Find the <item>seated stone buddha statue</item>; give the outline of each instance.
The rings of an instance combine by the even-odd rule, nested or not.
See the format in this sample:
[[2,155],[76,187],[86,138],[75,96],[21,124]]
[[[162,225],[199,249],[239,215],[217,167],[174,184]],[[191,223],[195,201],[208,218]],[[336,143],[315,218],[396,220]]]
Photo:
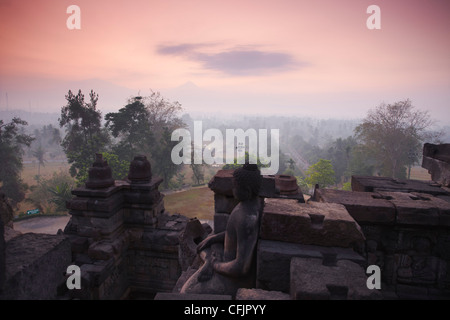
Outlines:
[[254,272],[255,258],[255,250],[259,233],[259,215],[261,202],[258,196],[262,181],[262,177],[256,164],[246,164],[233,172],[233,194],[239,201],[229,217],[225,231],[211,235],[198,244],[197,251],[204,263],[186,282],[181,289],[180,293],[198,293],[235,295],[238,288],[249,288],[254,286],[255,276]]

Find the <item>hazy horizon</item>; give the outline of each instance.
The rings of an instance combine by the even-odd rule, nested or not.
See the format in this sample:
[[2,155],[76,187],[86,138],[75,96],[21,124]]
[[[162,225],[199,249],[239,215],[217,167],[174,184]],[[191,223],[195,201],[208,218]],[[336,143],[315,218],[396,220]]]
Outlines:
[[[153,89],[170,100],[180,102],[186,113],[209,113],[302,116],[320,118],[355,119],[364,118],[368,111],[383,103],[394,103],[408,98],[419,110],[425,110],[442,125],[448,124],[450,101],[450,2],[443,0],[392,0],[246,1],[143,1],[113,2],[78,0],[76,4],[80,9],[80,30],[68,30],[66,23],[70,16],[66,11],[73,2],[66,0],[17,1],[0,0],[0,37],[3,41],[0,51],[0,110],[15,109],[44,112],[58,112],[66,102],[64,98],[69,89],[76,92],[80,88],[86,96],[91,89],[99,94],[98,108],[105,114],[123,107],[130,96],[149,95]],[[369,30],[365,24],[371,15],[365,11],[374,4],[380,7],[381,30]]]

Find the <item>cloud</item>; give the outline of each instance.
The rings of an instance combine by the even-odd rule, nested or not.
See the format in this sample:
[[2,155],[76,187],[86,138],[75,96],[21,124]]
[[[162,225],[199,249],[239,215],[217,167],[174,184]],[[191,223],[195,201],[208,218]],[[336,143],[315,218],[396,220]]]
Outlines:
[[279,72],[307,65],[305,63],[299,63],[292,55],[285,53],[266,51],[245,47],[239,47],[216,53],[205,53],[203,49],[215,46],[211,44],[179,44],[177,45],[158,46],[157,52],[162,55],[169,55],[182,56],[192,61],[199,62],[205,69],[217,71],[230,75],[238,76],[261,75],[259,74]]
[[197,49],[206,46],[205,44],[179,44],[177,45],[160,45],[157,49],[157,53],[163,55],[184,55],[193,53],[195,49]]
[[233,50],[214,54],[198,54],[196,59],[203,64],[204,68],[223,72],[227,74],[236,75],[251,75],[285,70],[294,65],[294,58],[290,55],[284,53],[268,52],[257,50]]

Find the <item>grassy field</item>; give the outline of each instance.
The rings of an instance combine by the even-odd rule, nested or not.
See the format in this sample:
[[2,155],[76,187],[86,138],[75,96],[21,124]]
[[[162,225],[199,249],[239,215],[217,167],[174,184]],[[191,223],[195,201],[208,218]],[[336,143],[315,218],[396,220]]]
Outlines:
[[431,175],[429,174],[427,169],[417,166],[411,168],[411,176],[410,178],[414,180],[427,180],[425,181],[431,180]]
[[178,213],[191,218],[197,217],[199,219],[213,220],[214,212],[214,194],[207,186],[190,189],[186,191],[177,192],[166,195],[164,199],[164,204],[165,208],[170,214],[174,214]]
[[[47,179],[52,177],[53,173],[61,171],[68,173],[70,165],[66,163],[60,162],[48,162],[44,166],[40,165],[40,174],[43,179]],[[21,176],[24,182],[28,184],[29,186],[36,185],[36,181],[34,178],[38,173],[38,163],[24,163],[22,172]]]
[[[52,177],[54,172],[58,172],[60,171],[69,173],[68,172],[70,166],[66,163],[58,162],[50,162],[45,164],[45,166],[40,166],[40,174],[43,179],[48,179]],[[37,184],[35,177],[38,173],[38,167],[37,163],[25,163],[22,170],[21,177],[26,184],[30,187]],[[25,201],[20,202],[17,208],[14,213],[17,217],[20,213],[24,213],[28,210],[36,209],[35,205],[34,205]],[[28,190],[26,197],[30,192]]]
[[[171,193],[164,198],[165,206],[166,210],[172,214],[179,213],[189,217],[196,217],[200,219],[213,219],[214,207],[214,198],[213,193],[207,186],[194,188],[190,190]],[[66,163],[47,163],[39,169],[42,179],[48,179],[52,177],[53,173],[61,171],[68,172],[70,166]],[[38,173],[38,164],[28,163],[24,165],[21,176],[24,182],[31,186],[36,185],[35,177]],[[16,217],[20,213],[29,210],[35,209],[34,205],[26,202],[22,201],[15,213]],[[193,183],[192,178],[192,171],[188,166],[184,166],[182,172],[185,176],[184,183]],[[206,183],[215,173],[216,169],[210,169],[205,172]]]

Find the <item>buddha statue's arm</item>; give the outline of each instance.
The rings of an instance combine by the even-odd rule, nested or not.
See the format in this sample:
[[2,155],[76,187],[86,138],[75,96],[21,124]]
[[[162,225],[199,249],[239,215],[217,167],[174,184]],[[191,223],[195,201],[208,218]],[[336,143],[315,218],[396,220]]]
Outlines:
[[[213,267],[215,271],[224,275],[232,277],[238,277],[247,275],[250,270],[253,257],[254,250],[256,246],[258,235],[257,229],[255,227],[255,221],[248,221],[243,225],[238,228],[238,238],[236,254],[236,259],[226,262],[222,262],[214,261]],[[253,220],[254,218],[249,219]]]
[[199,243],[197,247],[197,252],[201,252],[202,251],[206,248],[210,246],[214,243],[222,242],[223,244],[225,237],[225,231],[215,234],[209,236]]

